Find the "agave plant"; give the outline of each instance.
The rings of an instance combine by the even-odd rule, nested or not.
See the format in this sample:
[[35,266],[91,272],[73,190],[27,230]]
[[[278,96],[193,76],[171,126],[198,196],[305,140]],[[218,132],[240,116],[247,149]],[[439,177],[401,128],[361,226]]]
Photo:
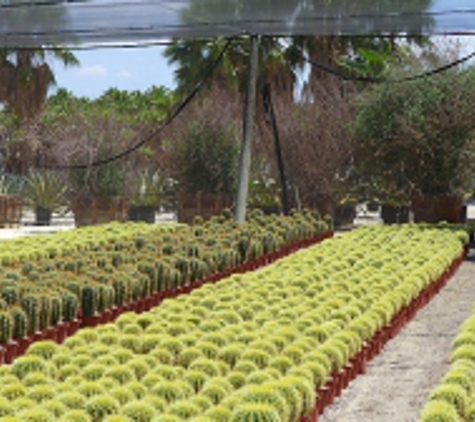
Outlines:
[[40,222],[42,218],[38,218],[38,210],[41,214],[42,210],[47,211],[51,219],[51,212],[56,212],[66,205],[68,190],[68,185],[63,179],[60,174],[47,170],[31,170],[26,178],[22,190],[22,195],[27,198],[30,205],[35,209],[37,217],[36,221]]

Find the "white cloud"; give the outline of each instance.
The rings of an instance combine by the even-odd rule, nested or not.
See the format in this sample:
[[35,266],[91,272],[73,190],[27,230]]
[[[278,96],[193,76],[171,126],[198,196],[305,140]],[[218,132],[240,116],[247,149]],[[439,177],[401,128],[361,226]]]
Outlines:
[[108,75],[108,72],[106,68],[102,66],[98,65],[94,65],[94,66],[85,67],[80,69],[78,72],[80,75],[87,76],[95,76],[104,77]]
[[123,71],[118,72],[118,76],[121,78],[130,78],[132,76],[131,72],[130,72],[126,70],[121,70]]

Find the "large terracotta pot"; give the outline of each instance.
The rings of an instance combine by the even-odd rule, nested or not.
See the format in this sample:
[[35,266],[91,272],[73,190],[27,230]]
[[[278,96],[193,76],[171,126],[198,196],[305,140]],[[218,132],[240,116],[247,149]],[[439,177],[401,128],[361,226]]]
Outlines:
[[460,195],[442,195],[421,194],[412,196],[411,204],[414,215],[414,221],[418,222],[437,223],[441,221],[445,221],[449,223],[461,223],[463,219],[463,197]]
[[84,197],[79,197],[74,200],[72,206],[72,210],[74,214],[76,227],[91,225],[103,224],[112,221],[124,222],[127,220],[129,203],[127,199],[121,196],[101,197],[86,196]]
[[208,220],[211,216],[221,215],[224,209],[232,206],[232,195],[197,192],[199,193],[181,193],[178,198],[178,221],[185,223],[192,223],[195,216],[200,216]]
[[17,227],[20,225],[22,214],[23,201],[22,197],[13,195],[2,195],[0,198],[0,227]]

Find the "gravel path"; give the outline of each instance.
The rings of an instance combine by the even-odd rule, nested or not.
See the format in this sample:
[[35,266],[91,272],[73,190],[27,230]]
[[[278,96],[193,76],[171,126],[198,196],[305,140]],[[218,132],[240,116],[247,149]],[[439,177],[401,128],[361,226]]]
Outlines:
[[467,258],[444,288],[403,328],[396,338],[389,341],[382,352],[368,364],[366,373],[357,377],[335,402],[319,417],[319,422],[416,422],[429,393],[448,369],[448,357],[450,353],[451,343],[463,322],[472,312],[472,308],[475,301],[475,251],[471,250]]

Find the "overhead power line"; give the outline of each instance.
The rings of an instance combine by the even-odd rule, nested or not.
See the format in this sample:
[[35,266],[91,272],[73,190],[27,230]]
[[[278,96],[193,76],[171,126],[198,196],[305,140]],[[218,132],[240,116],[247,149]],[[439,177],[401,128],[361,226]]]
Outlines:
[[475,51],[461,58],[440,67],[418,74],[398,79],[394,79],[381,77],[373,77],[350,74],[317,62],[305,56],[305,55],[301,50],[300,52],[303,60],[312,66],[341,79],[347,81],[374,83],[389,83],[396,84],[414,81],[435,75],[446,71],[458,66],[466,62],[475,57]]
[[106,164],[121,159],[135,151],[152,140],[168,126],[172,123],[177,116],[185,109],[196,96],[205,84],[211,77],[216,69],[218,67],[234,38],[233,37],[226,40],[226,42],[216,59],[211,65],[204,77],[197,83],[191,91],[173,110],[161,125],[146,137],[125,150],[106,158],[83,164],[60,166],[53,166],[53,168],[60,169],[85,169],[91,167],[95,167]]

